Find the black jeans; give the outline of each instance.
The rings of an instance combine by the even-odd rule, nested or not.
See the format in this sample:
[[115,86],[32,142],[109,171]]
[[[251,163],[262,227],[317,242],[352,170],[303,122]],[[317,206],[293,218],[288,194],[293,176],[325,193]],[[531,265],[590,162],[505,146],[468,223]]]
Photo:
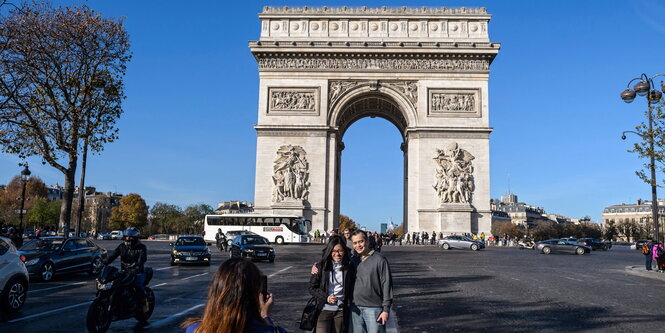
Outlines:
[[318,316],[316,328],[315,333],[341,333],[344,325],[344,318],[343,311],[341,308],[340,310],[334,311],[322,310]]

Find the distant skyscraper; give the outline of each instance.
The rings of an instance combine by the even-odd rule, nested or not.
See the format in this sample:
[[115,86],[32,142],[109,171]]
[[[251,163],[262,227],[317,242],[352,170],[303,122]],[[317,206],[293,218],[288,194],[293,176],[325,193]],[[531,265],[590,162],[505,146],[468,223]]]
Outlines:
[[381,233],[386,233],[387,229],[387,223],[381,223],[380,226]]

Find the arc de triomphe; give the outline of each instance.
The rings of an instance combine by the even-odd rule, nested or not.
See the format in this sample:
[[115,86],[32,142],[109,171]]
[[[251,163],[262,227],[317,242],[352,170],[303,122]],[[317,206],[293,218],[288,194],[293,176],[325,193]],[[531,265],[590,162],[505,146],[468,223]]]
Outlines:
[[488,24],[491,17],[484,8],[394,8],[266,7],[259,15],[261,22],[261,38],[250,42],[250,49],[258,63],[260,82],[257,133],[255,211],[265,213],[302,215],[310,219],[314,230],[330,230],[338,224],[340,212],[340,174],[344,132],[356,121],[365,117],[382,117],[394,124],[402,134],[404,158],[404,224],[407,231],[490,232],[489,144],[488,83],[490,65],[501,45],[489,41]]

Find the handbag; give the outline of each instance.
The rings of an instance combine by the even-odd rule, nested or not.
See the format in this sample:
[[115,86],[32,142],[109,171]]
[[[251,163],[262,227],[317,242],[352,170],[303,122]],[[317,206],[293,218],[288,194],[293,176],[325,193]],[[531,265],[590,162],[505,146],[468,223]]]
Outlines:
[[313,330],[316,325],[317,320],[320,312],[318,301],[315,297],[311,297],[304,309],[301,318],[299,328],[308,331]]

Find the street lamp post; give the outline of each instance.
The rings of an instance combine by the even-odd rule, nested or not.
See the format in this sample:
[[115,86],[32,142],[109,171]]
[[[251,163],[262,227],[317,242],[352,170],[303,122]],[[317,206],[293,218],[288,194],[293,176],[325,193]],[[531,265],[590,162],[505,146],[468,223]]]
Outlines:
[[21,205],[19,213],[20,225],[20,229],[22,234],[24,232],[23,217],[24,208],[26,191],[26,186],[28,179],[31,174],[31,173],[26,162],[24,169],[21,172],[22,190],[21,201]]
[[[633,131],[624,131],[622,135],[622,140],[626,139],[625,133],[631,133],[636,134],[649,142],[650,172],[651,175],[650,180],[652,196],[652,219],[654,222],[654,240],[658,243],[660,234],[658,215],[658,206],[655,161],[655,155],[654,144],[655,140],[653,128],[653,116],[652,105],[660,103],[662,96],[662,92],[654,88],[653,79],[660,76],[665,76],[665,74],[659,74],[649,77],[643,73],[640,77],[630,80],[626,89],[620,95],[621,99],[626,103],[630,103],[635,99],[637,95],[646,97],[648,104],[648,134],[645,136]],[[633,89],[630,89],[630,85],[636,80],[640,81],[633,86]],[[663,86],[661,82],[661,90]]]

